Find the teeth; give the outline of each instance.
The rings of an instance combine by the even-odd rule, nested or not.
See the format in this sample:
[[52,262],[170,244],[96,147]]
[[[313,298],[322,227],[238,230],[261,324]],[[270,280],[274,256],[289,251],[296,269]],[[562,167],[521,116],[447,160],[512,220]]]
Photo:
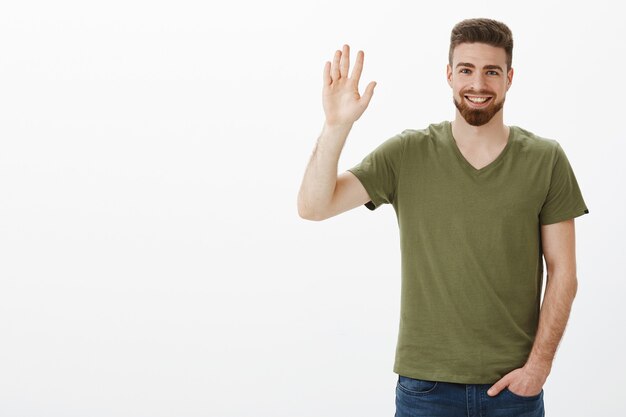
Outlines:
[[486,101],[489,97],[467,97],[468,99],[469,100],[476,103],[482,103]]

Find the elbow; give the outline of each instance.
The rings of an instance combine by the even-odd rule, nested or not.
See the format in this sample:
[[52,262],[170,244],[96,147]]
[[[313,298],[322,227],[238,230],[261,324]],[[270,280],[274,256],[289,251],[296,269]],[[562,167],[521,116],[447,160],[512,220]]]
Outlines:
[[313,221],[321,221],[325,219],[325,218],[313,212],[304,211],[299,208],[298,211],[299,217],[306,220]]
[[320,221],[326,219],[321,214],[319,210],[317,210],[302,197],[301,193],[299,193],[297,199],[297,208],[299,217],[306,220],[315,221]]
[[333,194],[323,197],[307,195],[307,193],[301,189],[298,193],[296,203],[299,217],[306,220],[315,221],[320,221],[325,220],[333,216]]
[[298,207],[298,214],[301,219],[308,220],[313,220],[313,216],[309,213],[299,206]]
[[320,221],[324,219],[320,216],[308,206],[305,204],[299,201],[297,205],[297,208],[299,217],[305,220],[314,221]]

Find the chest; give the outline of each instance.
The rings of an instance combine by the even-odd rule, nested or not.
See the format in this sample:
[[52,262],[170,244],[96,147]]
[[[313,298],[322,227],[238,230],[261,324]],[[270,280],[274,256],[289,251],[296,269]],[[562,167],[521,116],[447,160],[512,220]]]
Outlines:
[[[493,169],[482,172],[473,172],[462,166],[454,159],[443,161],[433,158],[409,166],[403,171],[398,190],[398,203],[402,217],[444,223],[449,222],[470,223],[486,225],[501,221],[516,222],[533,225],[538,221],[538,216],[545,201],[550,179],[542,168],[521,163],[520,159],[510,158],[500,163]],[[484,156],[469,159],[478,166],[490,163],[489,158]]]
[[505,148],[506,144],[502,144],[502,146],[491,149],[482,149],[466,148],[460,147],[458,148],[460,156],[470,165],[476,170],[482,169],[488,166],[495,161]]

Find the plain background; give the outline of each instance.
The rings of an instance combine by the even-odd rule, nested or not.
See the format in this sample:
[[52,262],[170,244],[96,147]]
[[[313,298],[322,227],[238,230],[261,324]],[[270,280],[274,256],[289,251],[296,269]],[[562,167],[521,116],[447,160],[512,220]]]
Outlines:
[[0,416],[256,416],[393,416],[396,375],[392,371],[399,317],[400,255],[396,216],[390,204],[372,212],[363,206],[320,223],[303,220],[297,214],[296,198],[304,170],[324,120],[321,98],[323,66],[344,43],[366,53],[360,91],[373,79],[378,83],[371,104],[352,130],[339,162],[339,173],[354,165],[384,140],[405,129],[453,119],[454,108],[445,76],[450,31],[455,23],[468,17],[488,17],[504,21],[514,31],[514,77],[504,110],[505,122],[559,141],[572,164],[590,212],[576,220],[578,291],[569,323],[544,390],[548,417],[626,415],[624,400],[625,257],[624,76],[623,17],[609,1],[520,3],[478,2],[252,2],[124,1],[2,2],[0,18]]

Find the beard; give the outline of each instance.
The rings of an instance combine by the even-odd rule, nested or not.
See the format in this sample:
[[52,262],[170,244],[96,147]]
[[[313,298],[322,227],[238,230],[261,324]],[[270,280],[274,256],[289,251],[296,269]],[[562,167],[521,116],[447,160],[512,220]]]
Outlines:
[[[478,109],[470,107],[465,101],[464,94],[461,94],[462,100],[460,104],[453,95],[454,104],[468,124],[475,126],[481,126],[489,122],[497,112],[501,110],[505,101],[505,96],[501,102],[495,102],[495,96],[489,101],[491,101],[487,107]],[[491,95],[490,93],[486,93],[483,95]],[[476,95],[482,95],[482,93]]]

